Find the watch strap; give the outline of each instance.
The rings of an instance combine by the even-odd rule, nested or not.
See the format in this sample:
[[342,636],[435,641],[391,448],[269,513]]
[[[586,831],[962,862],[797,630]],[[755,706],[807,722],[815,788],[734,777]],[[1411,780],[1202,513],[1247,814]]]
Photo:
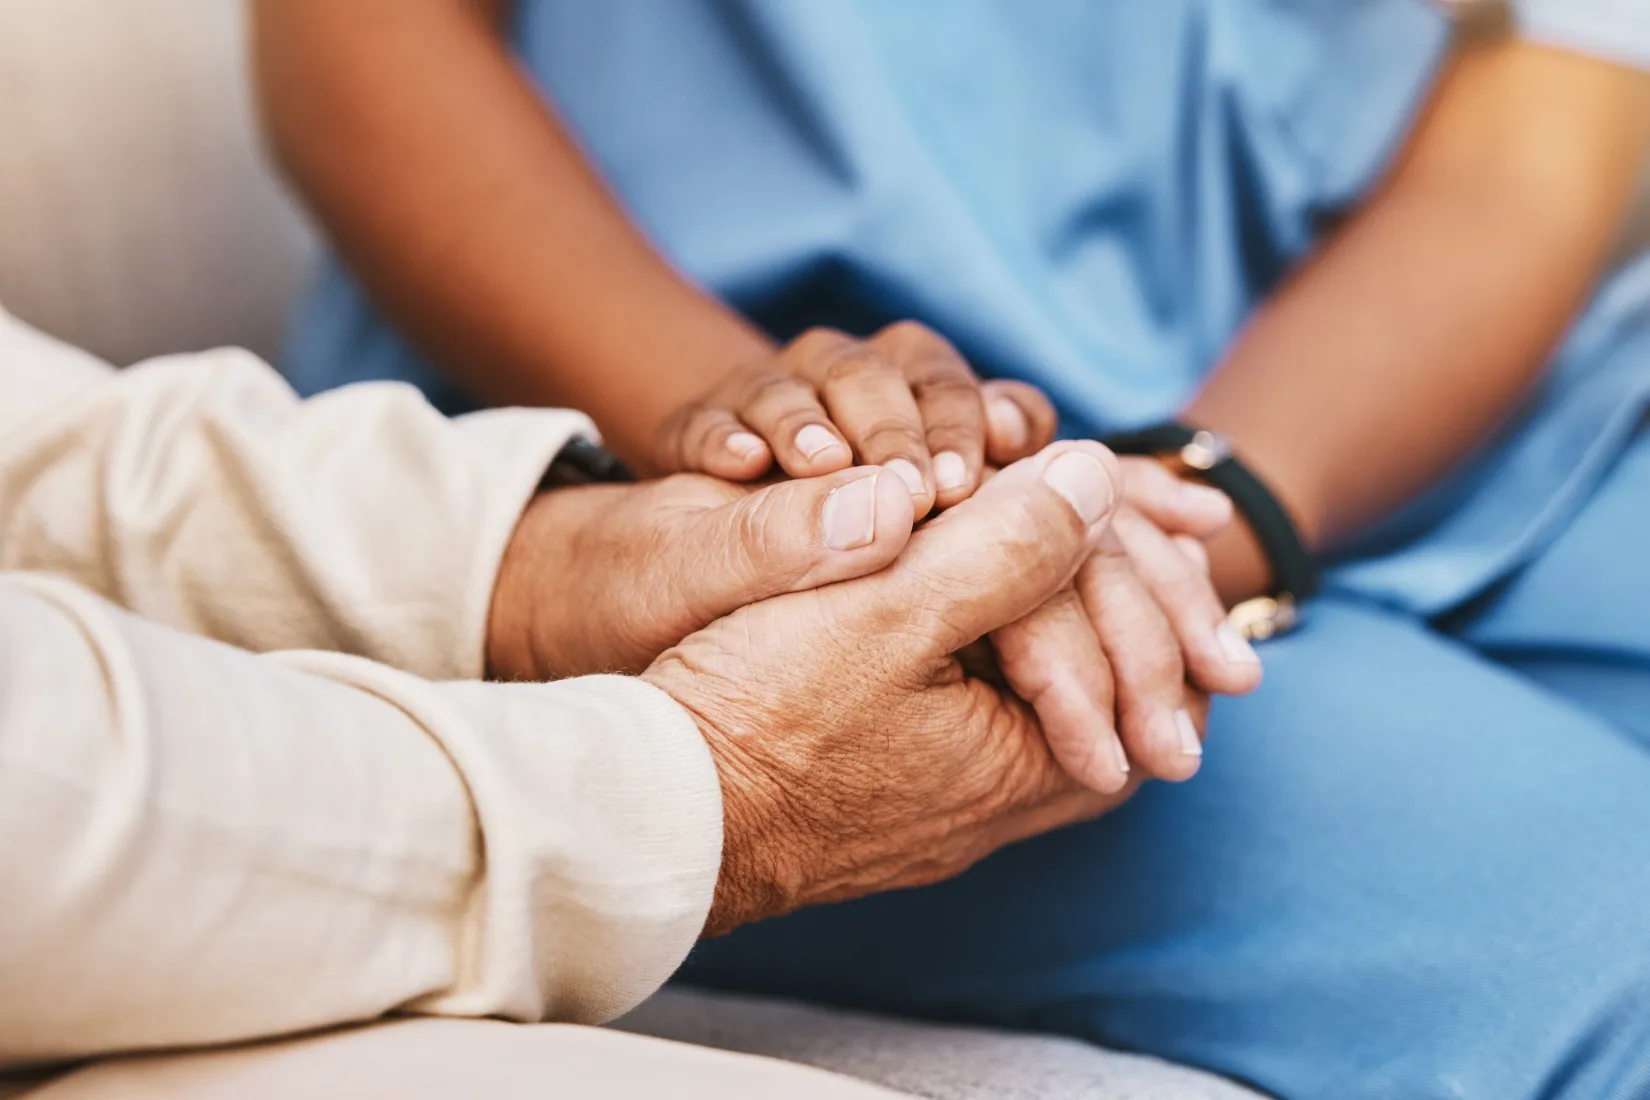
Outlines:
[[540,491],[586,484],[635,482],[636,476],[622,460],[600,445],[582,436],[575,436],[564,445],[552,461],[539,485]]
[[1317,565],[1284,506],[1263,480],[1232,454],[1229,445],[1217,434],[1178,423],[1166,423],[1135,432],[1100,439],[1117,454],[1177,458],[1188,475],[1224,492],[1247,521],[1271,566],[1274,597],[1283,596],[1298,605],[1315,596],[1321,583]]

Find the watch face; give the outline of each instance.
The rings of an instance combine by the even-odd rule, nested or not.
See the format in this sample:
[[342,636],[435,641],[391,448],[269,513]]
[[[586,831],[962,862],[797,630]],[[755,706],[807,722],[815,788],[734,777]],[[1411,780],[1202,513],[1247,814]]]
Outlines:
[[1295,601],[1286,594],[1253,598],[1239,603],[1230,610],[1227,621],[1248,641],[1259,642],[1288,633],[1299,624],[1299,611]]
[[1230,459],[1233,453],[1230,440],[1222,434],[1206,430],[1198,430],[1192,440],[1180,450],[1180,459],[1189,468],[1201,471],[1207,471]]

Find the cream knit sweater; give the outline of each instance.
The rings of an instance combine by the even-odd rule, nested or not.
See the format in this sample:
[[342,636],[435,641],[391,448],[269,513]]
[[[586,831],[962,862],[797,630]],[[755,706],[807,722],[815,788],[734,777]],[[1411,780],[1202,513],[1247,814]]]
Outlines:
[[715,766],[690,717],[669,698],[634,678],[592,677],[539,686],[482,684],[484,633],[497,566],[521,510],[554,452],[589,423],[571,412],[504,410],[446,421],[408,387],[369,384],[300,403],[267,365],[237,350],[168,358],[119,372],[0,313],[0,1068],[115,1051],[214,1043],[299,1031],[397,1012],[599,1022],[635,1006],[668,977],[697,938],[720,866],[721,811]]

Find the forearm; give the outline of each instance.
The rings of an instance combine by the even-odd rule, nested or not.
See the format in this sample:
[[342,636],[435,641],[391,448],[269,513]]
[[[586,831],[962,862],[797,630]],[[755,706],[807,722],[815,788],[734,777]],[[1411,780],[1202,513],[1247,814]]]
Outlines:
[[[1465,54],[1448,72],[1388,181],[1363,210],[1260,311],[1186,412],[1188,420],[1222,430],[1290,508],[1310,545],[1327,548],[1422,491],[1490,435],[1524,400],[1600,273],[1637,183],[1650,135],[1650,94],[1638,75],[1531,46],[1506,45]],[[1222,593],[1239,599],[1266,587],[1266,568],[1248,533],[1239,528],[1214,547]]]
[[405,331],[476,394],[495,403],[570,406],[589,411],[615,449],[635,462],[644,459],[654,431],[671,410],[705,390],[727,370],[768,350],[768,342],[744,321],[674,272],[634,227],[500,41],[497,0],[357,0],[262,0],[255,4],[258,82],[270,134],[281,158],[360,278]]
[[0,1067],[152,1048],[218,1044],[368,1020],[390,1011],[601,1023],[647,997],[679,964],[701,930],[714,891],[720,848],[720,805],[715,767],[692,719],[659,691],[637,681],[603,677],[546,685],[433,684],[357,659],[308,652],[261,658],[142,622],[61,581],[13,574],[0,582],[0,811]]

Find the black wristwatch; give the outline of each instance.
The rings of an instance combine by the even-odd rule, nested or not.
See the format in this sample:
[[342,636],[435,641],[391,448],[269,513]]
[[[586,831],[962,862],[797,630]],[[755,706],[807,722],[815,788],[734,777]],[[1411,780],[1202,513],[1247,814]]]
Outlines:
[[601,446],[583,437],[574,437],[563,446],[552,461],[539,485],[540,491],[585,484],[635,482],[636,476],[621,460]]
[[1132,433],[1104,438],[1100,440],[1117,454],[1150,456],[1162,461],[1181,476],[1196,479],[1224,492],[1249,523],[1270,564],[1274,588],[1266,595],[1247,600],[1230,609],[1229,620],[1240,633],[1252,640],[1262,640],[1289,631],[1298,624],[1305,604],[1319,589],[1319,571],[1287,511],[1265,483],[1234,456],[1230,442],[1220,433],[1172,422]]

